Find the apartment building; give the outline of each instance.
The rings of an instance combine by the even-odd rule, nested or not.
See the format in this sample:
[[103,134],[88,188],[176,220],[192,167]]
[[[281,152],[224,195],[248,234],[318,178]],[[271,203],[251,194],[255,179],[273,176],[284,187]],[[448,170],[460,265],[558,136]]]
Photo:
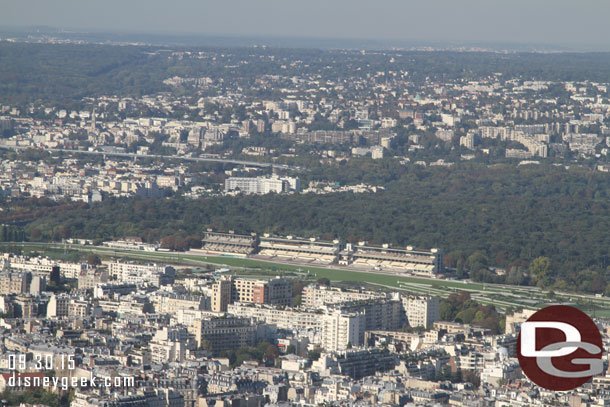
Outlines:
[[201,319],[195,320],[192,328],[198,347],[208,346],[212,352],[217,352],[230,349],[236,349],[246,346],[251,346],[255,345],[257,326],[251,324],[250,319],[234,317],[219,317],[217,318]]
[[14,316],[18,318],[35,318],[37,315],[38,307],[38,303],[34,297],[26,295],[18,295],[13,302],[14,312]]
[[155,306],[155,311],[158,313],[166,313],[174,315],[180,310],[186,309],[199,310],[209,309],[208,304],[205,297],[199,296],[193,296],[170,294],[168,295],[161,295],[155,296],[153,302]]
[[338,310],[349,313],[355,313],[363,315],[364,330],[396,330],[401,328],[404,324],[405,318],[405,314],[402,303],[398,297],[395,298],[363,300],[359,301],[346,302],[338,304],[330,304],[326,307],[329,311]]
[[68,312],[71,298],[65,294],[60,294],[58,295],[52,295],[47,305],[47,318],[59,318],[68,316]]
[[277,277],[269,280],[234,279],[233,302],[239,302],[265,304],[280,305],[290,306],[292,303],[292,285],[286,280]]
[[294,191],[298,192],[300,189],[300,183],[299,178],[283,177],[272,176],[270,177],[257,177],[253,178],[249,177],[230,177],[225,180],[225,193],[232,192],[239,192],[245,194],[256,194],[279,193]]
[[298,330],[311,329],[320,333],[322,337],[322,346],[327,350],[343,350],[351,346],[361,346],[364,342],[364,335],[366,324],[366,318],[363,313],[351,312],[338,309],[316,313],[292,310],[285,310],[279,311],[271,306],[248,304],[232,304],[227,307],[230,314],[244,318],[250,318],[267,324],[276,325],[279,329]]
[[415,296],[410,296],[402,298],[403,305],[406,315],[408,324],[412,327],[419,327],[430,328],[434,322],[438,321],[439,317],[439,299],[435,297]]
[[287,309],[280,312],[275,308],[267,305],[237,303],[228,305],[227,312],[233,315],[245,318],[251,318],[264,323],[276,326],[281,329],[298,329],[296,330],[310,329],[321,330],[322,326],[320,318],[321,314],[299,311],[292,309]]
[[78,289],[94,289],[97,284],[102,284],[108,282],[108,272],[105,270],[100,270],[93,268],[89,268],[81,271],[81,272],[78,278]]
[[335,351],[344,350],[353,347],[357,347],[363,345],[364,341],[365,323],[365,318],[363,314],[355,313],[346,313],[342,311],[336,311],[321,316],[322,326],[322,345],[325,350],[330,351]]
[[357,350],[353,349],[332,355],[337,364],[341,374],[357,380],[367,376],[373,376],[378,372],[388,371],[394,368],[397,363],[397,356],[385,353],[380,349]]
[[58,262],[57,264],[59,268],[60,273],[64,278],[71,279],[77,279],[81,273],[84,269],[89,268],[87,264],[76,263]]
[[217,312],[226,312],[228,304],[237,302],[246,303],[268,304],[290,306],[292,303],[292,285],[287,281],[278,277],[270,280],[259,280],[239,278],[234,278],[231,276],[223,276],[213,284],[212,289],[211,310]]
[[146,284],[157,286],[172,284],[175,279],[175,271],[173,267],[154,264],[143,264],[131,263],[113,262],[108,264],[108,271],[110,276],[120,282],[127,283],[131,283],[139,285]]
[[381,292],[358,290],[341,289],[341,288],[312,284],[304,288],[301,296],[303,305],[309,308],[319,308],[325,305],[339,303],[357,301],[363,301],[375,299],[384,299],[388,297],[387,293]]
[[232,277],[228,276],[223,276],[213,284],[212,289],[211,309],[215,312],[227,312],[227,307],[232,301],[232,296],[233,284]]
[[47,318],[61,318],[65,317],[84,318],[91,314],[92,306],[88,300],[81,298],[73,298],[66,294],[52,295],[47,306]]
[[31,273],[27,272],[4,272],[0,274],[0,295],[23,294],[29,292],[29,286],[31,279]]

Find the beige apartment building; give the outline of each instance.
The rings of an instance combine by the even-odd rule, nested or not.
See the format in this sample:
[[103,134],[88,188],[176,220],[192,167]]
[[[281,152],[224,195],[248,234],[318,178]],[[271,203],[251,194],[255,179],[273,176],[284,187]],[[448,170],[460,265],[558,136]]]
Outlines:
[[290,306],[292,303],[292,285],[287,281],[277,277],[270,280],[259,280],[239,278],[235,278],[231,276],[224,276],[215,282],[212,288],[211,310],[217,312],[226,312],[228,305],[236,302],[278,305]]

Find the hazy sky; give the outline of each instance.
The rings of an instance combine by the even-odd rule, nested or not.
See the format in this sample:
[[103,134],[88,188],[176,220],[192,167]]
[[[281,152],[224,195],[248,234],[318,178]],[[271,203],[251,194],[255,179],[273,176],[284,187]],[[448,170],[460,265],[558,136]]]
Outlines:
[[449,41],[530,43],[603,46],[610,49],[610,34],[607,27],[610,14],[610,1],[604,0],[300,0],[35,0],[0,0],[0,25],[22,26],[43,25],[66,28],[147,32],[199,33],[242,36],[312,37],[337,38]]

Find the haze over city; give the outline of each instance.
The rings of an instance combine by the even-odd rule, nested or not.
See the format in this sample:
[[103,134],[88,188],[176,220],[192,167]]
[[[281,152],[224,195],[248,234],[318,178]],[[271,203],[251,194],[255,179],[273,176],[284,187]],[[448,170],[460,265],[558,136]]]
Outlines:
[[17,1],[3,1],[0,26],[48,26],[69,29],[153,33],[224,35],[247,37],[291,37],[443,42],[534,44],[562,46],[577,50],[610,50],[610,40],[606,30],[606,19],[610,12],[610,2],[588,0],[576,2],[564,0],[518,0],[501,2],[481,0],[452,1],[448,0],[417,1],[383,0],[373,2],[360,0],[313,0],[305,2],[274,0],[249,1],[245,0],[214,1],[180,0],[169,3],[161,0],[146,0],[93,2],[73,0],[47,1],[43,0]]

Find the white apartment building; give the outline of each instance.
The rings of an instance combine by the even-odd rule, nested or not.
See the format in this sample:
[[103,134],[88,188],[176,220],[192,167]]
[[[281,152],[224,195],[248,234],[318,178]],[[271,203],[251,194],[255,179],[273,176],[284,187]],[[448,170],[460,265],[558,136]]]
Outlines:
[[184,342],[176,341],[165,341],[159,342],[155,341],[151,341],[150,344],[151,362],[161,364],[175,362],[180,362],[184,361],[186,353],[186,345]]
[[327,304],[333,304],[346,302],[370,300],[375,299],[383,299],[388,298],[387,294],[382,292],[368,291],[346,290],[338,288],[332,287],[313,285],[313,284],[304,288],[302,292],[302,304],[309,308],[319,308]]
[[32,258],[28,259],[20,257],[10,258],[10,269],[17,271],[24,271],[36,273],[46,274],[50,274],[53,270],[53,269],[58,267],[54,261],[44,258]]
[[184,309],[179,309],[172,315],[171,320],[172,325],[176,325],[178,324],[186,326],[192,326],[196,320],[199,320],[215,316],[218,316],[218,314],[213,312],[194,309],[186,309],[182,308]]
[[71,317],[84,318],[90,315],[91,311],[91,305],[87,299],[72,298],[66,294],[52,295],[47,306],[47,318],[56,318]]
[[344,313],[337,311],[330,314],[321,315],[322,325],[322,346],[327,351],[334,351],[347,350],[350,346],[357,347],[363,344],[365,321],[364,314],[350,313]]
[[470,133],[465,136],[460,137],[460,146],[462,146],[468,149],[473,150],[474,150],[475,144],[474,134]]
[[290,190],[299,191],[300,189],[300,182],[299,178],[283,177],[271,176],[273,177],[230,177],[225,180],[225,192],[239,191],[244,194],[260,194],[289,192]]
[[155,311],[158,313],[164,313],[175,314],[180,310],[188,309],[197,310],[202,310],[206,308],[206,298],[199,296],[188,296],[171,294],[173,295],[158,295],[153,299],[153,303],[155,306]]
[[129,263],[113,262],[108,264],[109,275],[118,281],[124,283],[141,285],[144,284],[149,284],[159,286],[163,284],[166,277],[169,278],[173,278],[174,274],[174,269],[168,266],[153,264],[143,264]]
[[77,279],[80,275],[81,271],[85,270],[87,268],[87,264],[75,263],[58,262],[57,264],[60,269],[60,273],[64,278],[73,279]]
[[242,318],[252,318],[258,321],[275,325],[281,329],[295,329],[299,330],[312,329],[322,334],[321,345],[328,351],[348,349],[348,344],[355,347],[363,344],[366,320],[364,314],[344,312],[340,310],[328,311],[320,313],[286,310],[279,311],[273,307],[257,305],[248,305],[238,303],[228,305],[228,313]]
[[68,316],[68,312],[70,301],[70,297],[64,294],[60,294],[60,295],[52,295],[47,306],[47,318],[59,318],[63,317]]
[[281,329],[296,329],[300,330],[309,329],[322,330],[321,314],[291,310],[285,310],[279,311],[274,307],[263,305],[255,305],[236,303],[234,304],[229,304],[227,308],[227,312],[238,317],[253,318],[259,321],[275,325]]
[[431,327],[434,322],[438,321],[439,317],[439,299],[435,297],[421,297],[409,296],[402,299],[408,322],[411,327],[422,327],[427,328]]
[[501,361],[486,365],[483,369],[480,376],[481,382],[493,386],[499,386],[502,381],[515,380],[522,377],[521,369],[518,363],[514,360],[503,360]]

